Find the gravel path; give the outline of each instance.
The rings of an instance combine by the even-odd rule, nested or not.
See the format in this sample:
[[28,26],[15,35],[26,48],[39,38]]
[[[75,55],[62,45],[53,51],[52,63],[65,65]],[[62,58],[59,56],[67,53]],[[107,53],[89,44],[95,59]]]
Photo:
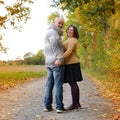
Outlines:
[[[43,96],[45,84],[45,77],[38,79],[37,79],[33,81],[27,82],[18,86],[14,88],[12,88],[6,91],[2,91],[0,94],[0,120],[112,120],[112,116],[116,114],[115,110],[114,109],[114,104],[113,104],[108,100],[104,98],[103,98],[99,95],[99,91],[96,84],[91,81],[87,76],[83,75],[84,80],[83,81],[78,83],[80,88],[80,99],[82,107],[82,109],[78,110],[71,111],[60,114],[56,113],[56,111],[55,110],[51,112],[43,112]],[[69,106],[71,103],[71,101],[70,88],[68,84],[64,84],[64,101],[65,107]],[[55,109],[55,103],[54,101],[53,106]]]

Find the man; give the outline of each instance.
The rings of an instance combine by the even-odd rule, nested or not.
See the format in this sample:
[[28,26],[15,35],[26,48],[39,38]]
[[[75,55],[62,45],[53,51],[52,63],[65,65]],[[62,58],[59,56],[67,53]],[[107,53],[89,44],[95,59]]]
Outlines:
[[63,45],[62,44],[61,37],[63,34],[62,29],[64,22],[63,18],[56,18],[54,21],[54,22],[50,27],[46,35],[45,40],[45,61],[48,75],[47,76],[45,92],[44,99],[44,106],[45,106],[44,110],[45,112],[53,110],[52,105],[53,100],[53,96],[52,91],[53,93],[53,87],[55,90],[55,95],[56,107],[56,111],[57,113],[61,113],[65,111],[63,101],[63,81],[64,71],[64,67],[63,65],[59,66],[56,66],[55,63],[56,60],[60,60],[58,61],[62,62],[58,64],[63,64],[64,60],[63,61],[62,55],[64,51]]

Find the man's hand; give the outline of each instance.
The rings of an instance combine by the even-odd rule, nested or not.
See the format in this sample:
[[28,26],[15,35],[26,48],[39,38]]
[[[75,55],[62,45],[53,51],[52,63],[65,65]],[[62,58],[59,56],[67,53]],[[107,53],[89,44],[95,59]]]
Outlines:
[[61,61],[57,59],[55,62],[56,67],[57,66],[61,66]]

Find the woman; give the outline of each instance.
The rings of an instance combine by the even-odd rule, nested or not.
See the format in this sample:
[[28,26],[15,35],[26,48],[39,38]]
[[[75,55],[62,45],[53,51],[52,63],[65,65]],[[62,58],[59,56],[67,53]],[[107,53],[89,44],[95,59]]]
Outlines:
[[69,83],[70,87],[71,87],[72,103],[67,109],[68,110],[78,109],[82,107],[81,106],[79,102],[79,88],[77,84],[78,81],[82,81],[83,80],[81,72],[80,64],[79,60],[77,56],[77,47],[79,36],[78,30],[76,26],[74,25],[70,25],[66,30],[67,35],[68,39],[64,42],[64,47],[65,51],[63,55],[63,57],[65,61],[65,72],[64,83]]

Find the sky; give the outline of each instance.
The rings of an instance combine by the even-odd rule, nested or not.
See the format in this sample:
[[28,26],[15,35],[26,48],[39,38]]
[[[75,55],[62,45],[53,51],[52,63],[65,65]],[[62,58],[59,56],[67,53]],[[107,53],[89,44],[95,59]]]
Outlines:
[[20,32],[17,30],[4,30],[4,34],[3,45],[7,47],[8,49],[7,54],[4,54],[0,53],[0,60],[14,60],[19,57],[20,58],[22,59],[25,53],[30,52],[36,54],[40,49],[44,49],[44,39],[47,29],[48,29],[47,18],[50,14],[52,12],[58,11],[57,10],[57,9],[49,7],[50,3],[51,4],[50,0],[45,0],[41,2],[40,0],[36,0],[32,7],[31,16],[30,14],[31,19],[28,20],[26,24],[23,25],[22,32]]

